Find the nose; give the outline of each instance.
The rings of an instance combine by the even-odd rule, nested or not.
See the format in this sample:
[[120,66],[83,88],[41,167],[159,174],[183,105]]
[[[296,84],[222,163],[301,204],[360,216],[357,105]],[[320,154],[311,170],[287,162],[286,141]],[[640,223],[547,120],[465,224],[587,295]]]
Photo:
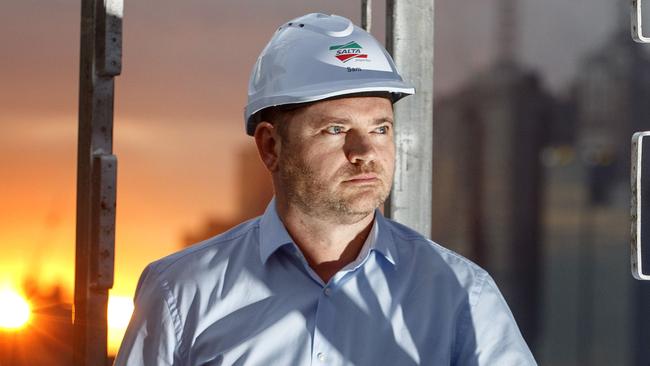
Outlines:
[[353,164],[361,164],[370,162],[376,160],[376,147],[373,142],[371,134],[364,133],[356,131],[349,131],[346,137],[344,148],[348,161]]

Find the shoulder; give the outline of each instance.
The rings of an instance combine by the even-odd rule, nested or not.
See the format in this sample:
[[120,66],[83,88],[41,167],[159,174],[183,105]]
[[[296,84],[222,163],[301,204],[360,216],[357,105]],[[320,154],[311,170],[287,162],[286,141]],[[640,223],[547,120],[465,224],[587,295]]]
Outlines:
[[482,268],[465,257],[430,240],[411,229],[394,221],[386,220],[388,226],[392,232],[392,238],[399,252],[400,258],[398,266],[403,277],[408,278],[409,285],[422,290],[418,295],[418,303],[425,303],[427,309],[447,309],[451,312],[442,312],[443,316],[454,319],[456,332],[454,344],[454,364],[509,365],[536,365],[534,358],[530,352],[504,299],[490,275]]
[[179,352],[184,355],[187,346],[185,335],[187,330],[195,329],[202,319],[195,314],[201,314],[209,307],[214,296],[219,296],[224,286],[224,278],[228,277],[227,272],[233,279],[238,277],[236,273],[245,272],[245,267],[251,264],[251,261],[259,261],[259,217],[239,225],[221,234],[151,263],[145,268],[138,283],[135,296],[136,318],[148,319],[152,323],[162,323],[166,325],[179,347]]
[[455,288],[461,287],[462,291],[469,294],[472,302],[476,301],[482,289],[486,284],[492,282],[491,278],[485,270],[470,260],[459,254],[425,237],[409,227],[389,219],[384,220],[392,233],[394,241],[400,256],[400,267],[415,268],[421,276],[441,282],[453,283]]
[[149,264],[144,271],[141,280],[145,277],[153,277],[158,281],[168,285],[185,284],[200,282],[205,278],[210,278],[223,267],[228,265],[228,261],[240,257],[247,256],[258,249],[259,225],[259,216],[236,226],[225,232],[155,261]]

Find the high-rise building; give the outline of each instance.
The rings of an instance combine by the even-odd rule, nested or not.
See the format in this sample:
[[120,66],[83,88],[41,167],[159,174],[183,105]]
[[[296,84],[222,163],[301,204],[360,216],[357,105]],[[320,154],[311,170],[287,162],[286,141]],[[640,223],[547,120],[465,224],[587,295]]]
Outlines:
[[517,0],[500,0],[501,17],[496,36],[499,54],[492,66],[474,76],[454,94],[438,100],[434,108],[433,201],[432,238],[474,260],[492,274],[505,296],[527,341],[534,344],[538,330],[538,310],[541,297],[539,284],[540,268],[540,249],[539,245],[542,179],[539,155],[551,129],[555,107],[555,101],[544,88],[536,73],[527,69],[516,60],[516,38]]
[[539,158],[553,110],[553,100],[543,88],[535,73],[523,69],[515,64],[498,64],[478,75],[453,96],[440,100],[435,107],[433,201],[433,239],[469,257],[487,269],[499,284],[527,340],[533,343],[537,332],[537,311],[540,298],[539,279],[539,250],[540,204],[542,181]]

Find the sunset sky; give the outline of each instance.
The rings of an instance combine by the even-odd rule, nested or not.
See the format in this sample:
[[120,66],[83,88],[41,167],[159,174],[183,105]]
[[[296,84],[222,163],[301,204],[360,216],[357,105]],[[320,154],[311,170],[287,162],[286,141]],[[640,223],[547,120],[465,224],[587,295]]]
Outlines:
[[[116,83],[114,151],[119,160],[118,183],[115,295],[132,296],[140,272],[147,263],[179,249],[182,233],[198,228],[207,216],[227,218],[236,213],[237,182],[235,178],[235,157],[245,144],[253,143],[244,133],[242,113],[245,104],[248,75],[256,57],[277,27],[289,19],[310,12],[337,13],[359,22],[359,3],[347,0],[307,1],[206,1],[138,0],[125,3],[123,70]],[[71,298],[74,276],[74,245],[80,1],[60,0],[4,0],[0,17],[0,183],[0,282],[19,286],[27,274],[45,286],[61,283]],[[527,0],[523,2],[520,54],[524,62],[545,72],[549,86],[559,92],[574,73],[577,60],[604,40],[616,17],[612,0]],[[436,0],[436,94],[444,94],[491,61],[494,55],[494,2],[485,0]],[[373,33],[383,42],[383,19],[375,19]],[[383,17],[384,1],[375,1],[374,16]]]

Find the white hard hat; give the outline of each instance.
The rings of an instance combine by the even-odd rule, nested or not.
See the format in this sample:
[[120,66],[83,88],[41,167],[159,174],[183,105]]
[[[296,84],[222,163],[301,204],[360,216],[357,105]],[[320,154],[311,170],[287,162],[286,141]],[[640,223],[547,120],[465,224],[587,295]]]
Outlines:
[[390,94],[394,102],[405,96],[416,93],[414,87],[404,81],[397,71],[393,60],[381,44],[371,35],[353,24],[349,19],[340,16],[313,13],[297,18],[281,26],[275,33],[258,58],[250,77],[248,92],[248,102],[245,109],[245,125],[247,134],[252,136],[259,121],[259,112],[268,107],[316,101],[332,97],[350,94],[374,92],[386,92]]

